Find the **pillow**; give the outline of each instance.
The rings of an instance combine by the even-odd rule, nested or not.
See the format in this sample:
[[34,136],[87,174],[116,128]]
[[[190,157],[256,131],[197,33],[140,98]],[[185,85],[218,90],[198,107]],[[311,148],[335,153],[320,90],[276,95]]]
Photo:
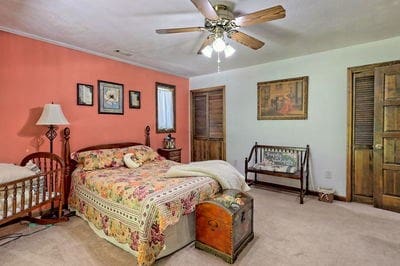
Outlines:
[[25,165],[24,167],[32,171],[36,174],[39,174],[41,171],[39,167],[34,163],[33,162],[32,160],[29,160]]
[[133,146],[121,148],[105,149],[94,150],[75,153],[71,154],[71,158],[75,160],[83,166],[83,170],[87,171],[107,168],[125,166],[124,155],[132,152],[137,160],[142,163],[149,160],[154,160],[160,156],[149,147],[144,145],[136,145],[138,146]]
[[132,169],[140,167],[143,164],[136,160],[134,153],[126,153],[123,158],[124,162],[127,167]]
[[123,158],[124,152],[126,148],[115,148],[113,149],[103,149],[87,151],[72,154],[71,157],[76,160],[83,166],[83,170],[87,171],[106,168],[123,166],[124,164]]
[[297,153],[276,151],[265,150],[264,155],[264,160],[261,162],[253,166],[254,168],[267,171],[281,172],[288,173],[295,173],[297,170],[297,165],[298,157]]
[[297,167],[297,163],[298,159],[297,157],[297,153],[288,152],[272,151],[266,150],[264,153],[264,164],[266,165],[279,166],[286,166]]
[[147,161],[153,161],[160,158],[160,155],[156,152],[150,147],[143,145],[139,145],[137,146],[133,146],[128,148],[128,152],[133,153],[138,163],[142,164]]
[[[27,164],[31,163],[28,167],[24,166],[20,166],[12,164],[2,163],[0,163],[0,182],[1,184],[10,182],[27,177],[35,175],[39,173],[40,173],[40,169],[33,163],[30,160]],[[30,166],[31,168],[33,164],[33,168],[37,168],[38,170],[34,171],[30,170]]]
[[290,173],[294,173],[297,171],[297,167],[289,166],[283,166],[266,164],[263,162],[261,163],[255,164],[253,167],[256,169],[268,171],[279,172]]

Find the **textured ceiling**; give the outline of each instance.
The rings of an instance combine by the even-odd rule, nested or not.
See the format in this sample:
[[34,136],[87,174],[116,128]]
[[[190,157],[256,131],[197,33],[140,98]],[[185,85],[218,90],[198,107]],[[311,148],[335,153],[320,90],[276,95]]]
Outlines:
[[[83,0],[76,1],[66,0],[50,1],[46,0],[0,0],[0,29],[40,39],[130,63],[151,68],[181,76],[188,77],[217,72],[217,60],[215,56],[210,59],[196,53],[207,34],[199,32],[159,35],[154,30],[160,28],[204,26],[204,19],[190,0]],[[242,31],[265,42],[265,46],[255,51],[234,42],[229,43],[238,51],[230,58],[221,60],[221,71],[249,66],[312,53],[373,41],[400,36],[400,0],[246,0],[232,0],[235,15],[245,14],[280,4],[286,9],[286,18],[265,23],[241,28]],[[127,56],[113,52],[116,49],[129,52],[132,56]],[[218,0],[209,0],[214,4]]]

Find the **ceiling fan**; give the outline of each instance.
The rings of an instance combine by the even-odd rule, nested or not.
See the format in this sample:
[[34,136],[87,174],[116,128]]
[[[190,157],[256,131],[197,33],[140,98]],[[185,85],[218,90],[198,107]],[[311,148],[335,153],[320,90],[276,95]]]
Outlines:
[[[211,58],[212,47],[217,53],[222,51],[227,47],[223,37],[225,36],[241,44],[249,47],[255,50],[260,49],[265,43],[238,30],[241,27],[248,26],[274,20],[284,18],[286,14],[284,8],[280,5],[265,9],[241,16],[235,17],[233,13],[232,6],[228,1],[220,1],[214,6],[207,0],[190,0],[205,18],[205,25],[201,27],[170,28],[168,29],[157,29],[156,32],[160,34],[180,33],[200,31],[209,31],[210,33],[204,41],[199,49],[198,54],[202,53]],[[206,49],[211,50],[208,56]]]

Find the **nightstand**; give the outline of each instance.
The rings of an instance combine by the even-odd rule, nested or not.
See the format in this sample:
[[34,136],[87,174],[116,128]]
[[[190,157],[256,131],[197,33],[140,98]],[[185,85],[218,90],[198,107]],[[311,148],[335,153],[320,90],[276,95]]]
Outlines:
[[161,148],[157,150],[160,155],[164,157],[168,160],[176,161],[177,162],[181,162],[181,148],[169,149],[167,149]]

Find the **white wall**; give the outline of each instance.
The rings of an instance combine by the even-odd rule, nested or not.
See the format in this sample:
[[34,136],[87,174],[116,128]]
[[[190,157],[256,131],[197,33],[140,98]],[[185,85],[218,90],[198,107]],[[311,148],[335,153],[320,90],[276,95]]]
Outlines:
[[[283,145],[304,146],[309,143],[311,150],[311,163],[312,181],[314,188],[321,187],[335,188],[337,195],[346,196],[346,156],[347,88],[347,68],[357,66],[400,59],[400,37],[380,41],[298,57],[250,67],[190,78],[190,88],[194,89],[226,85],[226,114],[227,160],[243,173],[244,169],[244,158],[248,156],[250,149],[255,141],[269,145]],[[309,75],[308,120],[257,120],[257,82],[291,78]],[[264,181],[281,182],[275,178],[269,178]]]

